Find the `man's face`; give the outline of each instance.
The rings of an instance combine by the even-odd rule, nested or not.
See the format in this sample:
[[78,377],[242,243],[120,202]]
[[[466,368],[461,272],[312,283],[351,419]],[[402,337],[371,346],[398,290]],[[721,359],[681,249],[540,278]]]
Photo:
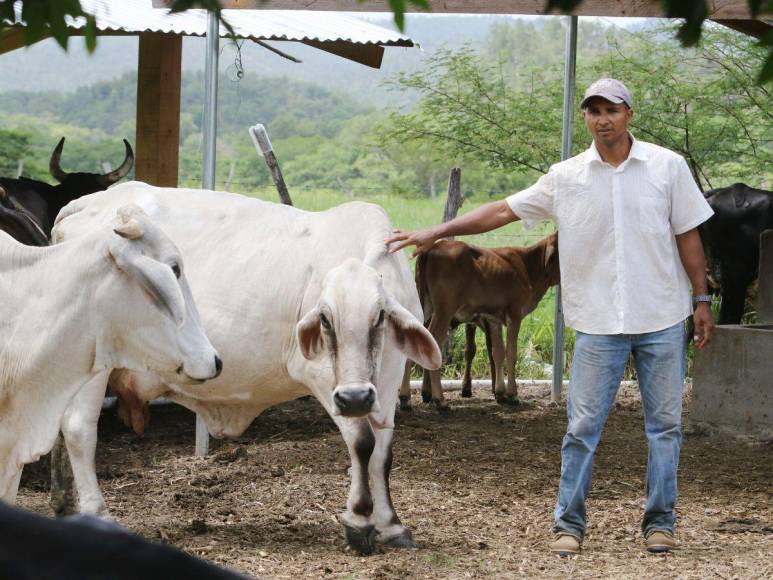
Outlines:
[[596,143],[606,146],[612,146],[622,139],[627,138],[628,125],[633,115],[633,111],[627,107],[626,103],[615,104],[601,97],[594,97],[586,103],[586,107],[583,111],[583,116],[586,124],[593,136]]

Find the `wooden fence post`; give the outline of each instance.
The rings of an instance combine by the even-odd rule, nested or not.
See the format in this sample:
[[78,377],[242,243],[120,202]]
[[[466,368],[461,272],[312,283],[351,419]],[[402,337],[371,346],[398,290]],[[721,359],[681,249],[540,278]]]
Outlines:
[[464,201],[464,198],[461,192],[461,169],[457,167],[451,169],[448,187],[448,194],[443,216],[443,223],[447,222],[456,217],[456,216]]
[[265,127],[261,124],[257,124],[249,128],[249,132],[258,153],[262,155],[267,165],[279,195],[282,204],[293,206],[290,195],[283,178],[282,173],[275,155]]

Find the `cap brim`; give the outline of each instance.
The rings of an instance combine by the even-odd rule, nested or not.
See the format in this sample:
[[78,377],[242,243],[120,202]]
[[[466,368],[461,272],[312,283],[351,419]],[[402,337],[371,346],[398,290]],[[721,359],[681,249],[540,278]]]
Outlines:
[[585,96],[580,105],[581,108],[584,108],[588,101],[596,97],[600,97],[613,103],[616,104],[624,103],[626,101],[624,99],[608,93],[596,93],[589,95]]

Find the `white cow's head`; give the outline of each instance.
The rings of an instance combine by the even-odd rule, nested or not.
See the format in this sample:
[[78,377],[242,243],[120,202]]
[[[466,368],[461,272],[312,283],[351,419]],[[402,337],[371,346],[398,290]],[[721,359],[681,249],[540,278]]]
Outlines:
[[303,356],[310,360],[323,356],[328,356],[336,381],[331,392],[333,413],[351,417],[360,417],[379,412],[376,384],[384,347],[395,348],[425,368],[438,369],[441,363],[441,355],[437,343],[417,318],[397,302],[384,287],[381,276],[376,270],[359,260],[350,259],[329,271],[325,277],[319,301],[296,326],[298,342]]
[[113,266],[112,272],[100,287],[96,299],[101,327],[98,340],[96,365],[105,368],[124,368],[132,370],[149,370],[171,383],[190,383],[201,382],[218,376],[222,369],[222,362],[203,331],[197,310],[185,277],[182,259],[176,246],[148,217],[138,206],[130,205],[119,208],[108,248],[109,256]]

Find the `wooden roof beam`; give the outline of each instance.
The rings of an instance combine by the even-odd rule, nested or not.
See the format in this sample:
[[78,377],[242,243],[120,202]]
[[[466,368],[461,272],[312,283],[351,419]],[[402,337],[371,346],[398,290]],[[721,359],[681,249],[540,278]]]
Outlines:
[[[391,12],[391,8],[388,0],[368,0],[362,3],[355,0],[220,0],[223,8],[236,9],[306,10],[371,12]],[[533,15],[546,15],[545,0],[429,0],[432,13],[516,14]],[[572,13],[579,16],[631,17],[663,17],[663,12],[660,0],[586,0]],[[751,19],[747,0],[709,0],[709,17],[713,19]],[[412,4],[406,4],[406,12],[423,12]],[[164,7],[166,0],[152,0],[155,7]]]

